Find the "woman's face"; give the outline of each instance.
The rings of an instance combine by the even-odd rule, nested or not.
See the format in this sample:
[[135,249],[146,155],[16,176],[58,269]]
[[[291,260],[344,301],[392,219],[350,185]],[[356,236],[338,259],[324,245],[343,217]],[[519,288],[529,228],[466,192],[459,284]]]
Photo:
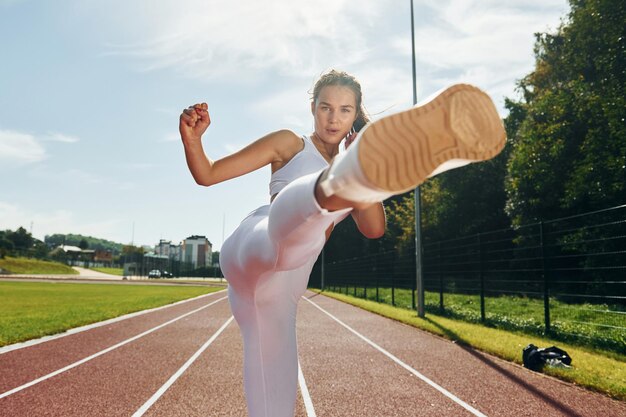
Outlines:
[[311,103],[312,112],[314,117],[316,135],[326,143],[339,144],[344,137],[348,134],[357,116],[356,100],[355,94],[349,87],[330,85],[322,88],[316,101]]

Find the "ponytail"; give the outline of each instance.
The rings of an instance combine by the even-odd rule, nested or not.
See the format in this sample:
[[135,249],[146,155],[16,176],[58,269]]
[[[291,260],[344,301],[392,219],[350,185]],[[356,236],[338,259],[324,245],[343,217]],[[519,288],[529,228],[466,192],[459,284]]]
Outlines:
[[358,110],[357,118],[356,119],[353,126],[356,132],[358,132],[366,125],[370,122],[370,120],[367,114],[363,105],[364,104],[361,104]]

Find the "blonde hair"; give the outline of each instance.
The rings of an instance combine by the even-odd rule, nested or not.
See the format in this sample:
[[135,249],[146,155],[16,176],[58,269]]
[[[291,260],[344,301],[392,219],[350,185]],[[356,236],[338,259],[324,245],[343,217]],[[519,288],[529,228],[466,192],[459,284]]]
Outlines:
[[314,87],[312,101],[315,103],[318,99],[322,89],[327,86],[342,86],[350,88],[354,93],[356,100],[357,116],[354,125],[354,129],[358,132],[370,121],[368,116],[362,103],[362,95],[361,86],[355,77],[343,71],[339,71],[332,69],[321,76],[316,83]]

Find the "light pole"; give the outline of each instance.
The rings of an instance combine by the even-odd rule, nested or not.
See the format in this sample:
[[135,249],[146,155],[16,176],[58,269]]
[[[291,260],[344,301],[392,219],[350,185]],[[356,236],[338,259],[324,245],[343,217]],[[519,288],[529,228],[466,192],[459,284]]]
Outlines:
[[325,289],[325,265],[324,267],[325,261],[325,253],[324,248],[322,248],[321,257],[321,269],[320,273],[321,279],[321,290],[324,291]]
[[[421,230],[421,195],[419,186],[414,190],[415,212],[415,250],[416,272],[417,309],[418,316],[423,318],[425,316],[424,309],[424,290],[422,268],[422,253]],[[417,105],[416,65],[415,42],[414,19],[414,11],[413,0],[411,0],[411,29],[412,51],[412,67],[413,89],[413,105]]]

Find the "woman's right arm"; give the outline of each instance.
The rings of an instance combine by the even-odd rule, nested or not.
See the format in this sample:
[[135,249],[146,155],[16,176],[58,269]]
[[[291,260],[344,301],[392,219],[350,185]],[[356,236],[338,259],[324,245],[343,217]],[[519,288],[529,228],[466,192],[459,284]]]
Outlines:
[[183,111],[179,120],[179,130],[184,147],[187,164],[192,175],[198,184],[204,184],[210,176],[210,173],[214,162],[207,157],[203,149],[201,140],[202,136],[210,124],[210,118],[208,112],[208,105],[205,103],[193,105]]
[[196,182],[201,185],[208,186],[246,174],[269,164],[281,161],[285,154],[285,147],[301,146],[301,140],[293,132],[286,130],[281,130],[270,134],[256,141],[237,152],[216,161],[209,159],[204,152],[201,139],[204,133],[210,124],[207,103],[193,105],[183,111],[180,117],[179,128],[189,169]]

